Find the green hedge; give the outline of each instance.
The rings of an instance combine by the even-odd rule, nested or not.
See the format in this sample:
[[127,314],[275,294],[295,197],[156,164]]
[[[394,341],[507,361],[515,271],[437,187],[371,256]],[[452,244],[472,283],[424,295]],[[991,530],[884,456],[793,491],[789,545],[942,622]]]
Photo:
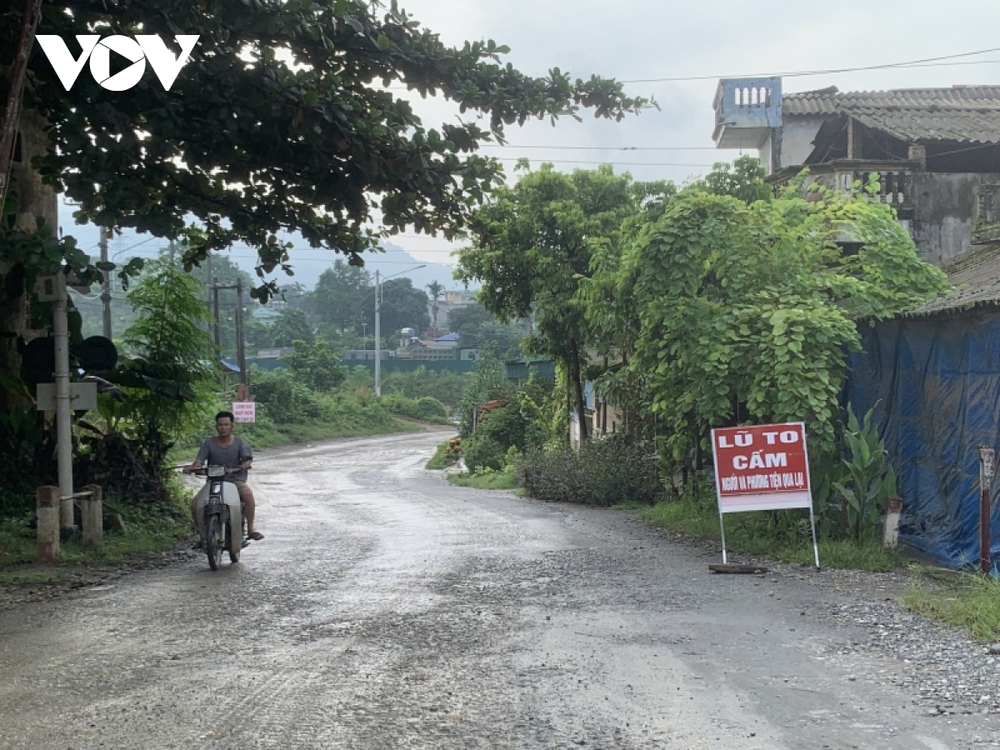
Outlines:
[[604,439],[587,443],[579,451],[565,450],[531,451],[516,463],[518,481],[529,496],[547,501],[568,502],[604,506],[610,506],[628,502],[653,504],[663,495],[663,486],[659,471],[659,460],[653,446],[628,442],[623,436],[613,435]]

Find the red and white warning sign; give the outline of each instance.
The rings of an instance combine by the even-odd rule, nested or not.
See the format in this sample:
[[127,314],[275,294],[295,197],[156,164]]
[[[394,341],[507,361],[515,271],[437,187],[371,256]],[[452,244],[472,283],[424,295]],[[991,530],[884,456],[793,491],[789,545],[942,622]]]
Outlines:
[[799,508],[808,508],[812,535],[815,564],[819,570],[819,559],[810,485],[805,429],[803,422],[715,429],[711,430],[719,512],[723,563],[727,562],[724,521],[724,514],[734,512]]
[[232,408],[236,423],[255,423],[255,401],[233,401]]
[[804,422],[728,428],[712,429],[712,435],[718,503],[721,513],[758,510],[812,507]]

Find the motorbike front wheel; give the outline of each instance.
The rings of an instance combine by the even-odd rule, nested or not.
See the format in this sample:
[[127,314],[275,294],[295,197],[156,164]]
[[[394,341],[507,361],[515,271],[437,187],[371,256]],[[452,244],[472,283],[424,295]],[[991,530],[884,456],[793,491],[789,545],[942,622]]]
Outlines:
[[221,563],[224,544],[224,539],[221,522],[219,515],[213,514],[208,519],[206,526],[206,532],[205,547],[210,567],[213,571],[218,569]]
[[238,563],[240,558],[240,549],[238,545],[233,543],[232,535],[233,531],[232,523],[227,525],[226,536],[226,546],[229,551],[229,557],[232,564]]

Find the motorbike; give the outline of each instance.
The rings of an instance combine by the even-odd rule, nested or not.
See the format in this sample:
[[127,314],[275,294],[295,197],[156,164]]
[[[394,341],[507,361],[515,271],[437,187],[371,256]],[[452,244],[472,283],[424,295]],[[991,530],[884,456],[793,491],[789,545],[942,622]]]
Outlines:
[[245,520],[238,491],[234,483],[224,480],[227,474],[237,472],[239,468],[229,469],[225,466],[209,466],[193,469],[192,473],[206,476],[206,482],[196,495],[196,510],[195,515],[199,533],[212,571],[217,570],[221,564],[223,552],[227,550],[231,564],[239,563],[241,549],[250,543],[245,536]]

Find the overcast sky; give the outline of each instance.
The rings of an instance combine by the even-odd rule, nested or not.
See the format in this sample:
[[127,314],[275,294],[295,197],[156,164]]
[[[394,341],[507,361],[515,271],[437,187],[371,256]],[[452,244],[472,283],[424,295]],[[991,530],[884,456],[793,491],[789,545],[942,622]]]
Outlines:
[[[533,164],[551,160],[561,172],[613,162],[617,172],[628,171],[638,180],[668,179],[681,183],[707,172],[713,162],[735,158],[740,152],[715,150],[711,136],[714,125],[713,97],[720,77],[879,66],[987,50],[994,52],[946,60],[929,67],[887,68],[832,74],[782,77],[784,92],[803,91],[835,85],[842,91],[951,86],[957,84],[1000,84],[1000,2],[994,0],[883,2],[849,0],[833,4],[785,0],[778,2],[627,0],[615,4],[600,0],[400,0],[401,6],[450,45],[489,38],[512,49],[505,58],[526,74],[543,75],[554,65],[584,79],[594,73],[626,82],[629,94],[652,96],[662,107],[614,124],[586,116],[581,124],[566,118],[553,127],[546,121],[507,131],[508,148],[485,148],[484,153],[502,156],[510,169],[517,158],[528,157]],[[395,240],[418,258],[442,262],[451,250],[447,242],[415,236]],[[455,116],[438,102],[421,107],[427,127]],[[699,77],[703,80],[654,80]]]
[[[783,88],[787,93],[836,85],[841,91],[950,86],[957,84],[1000,84],[1000,0],[882,2],[846,0],[832,5],[788,0],[750,3],[726,0],[674,3],[664,0],[625,0],[618,4],[588,0],[399,0],[415,19],[454,46],[469,40],[491,39],[512,49],[505,59],[526,74],[543,75],[553,66],[585,79],[594,73],[626,82],[629,94],[652,96],[661,107],[616,123],[596,120],[586,113],[582,124],[566,118],[553,126],[547,121],[507,130],[508,147],[484,149],[483,153],[500,156],[511,171],[517,158],[527,157],[536,165],[548,160],[565,172],[612,162],[618,172],[628,171],[638,180],[668,179],[681,183],[706,173],[714,162],[734,159],[740,152],[715,150],[711,136],[714,124],[713,99],[719,77],[784,74]],[[393,240],[422,261],[449,262],[453,246],[443,240],[408,233]],[[457,116],[457,112],[442,100],[415,101],[426,127],[434,127]],[[878,66],[983,51],[996,50],[908,68],[879,67],[852,72],[791,77],[794,72]],[[330,265],[313,250],[293,252],[292,263],[300,267]],[[97,242],[71,223],[62,222],[86,247]],[[249,269],[253,266],[246,251],[234,250],[233,256]],[[134,237],[115,240],[119,248],[134,244]]]

